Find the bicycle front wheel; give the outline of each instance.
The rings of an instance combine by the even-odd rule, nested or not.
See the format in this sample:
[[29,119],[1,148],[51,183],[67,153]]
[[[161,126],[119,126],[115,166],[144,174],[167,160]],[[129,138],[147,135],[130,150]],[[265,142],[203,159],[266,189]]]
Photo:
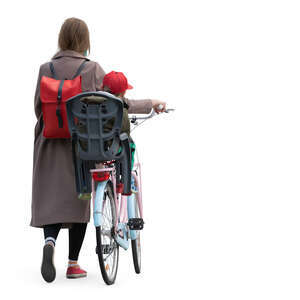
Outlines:
[[[133,258],[135,272],[138,274],[141,272],[141,232],[140,230],[136,230],[136,239],[132,240],[131,241],[132,254]],[[136,194],[132,194],[134,195],[135,214],[135,218],[140,218],[140,214],[138,205],[137,201],[137,197]]]
[[[96,237],[97,243],[96,252],[98,256],[99,263],[103,279],[108,286],[114,283],[116,278],[118,266],[119,254],[119,247],[114,238],[114,226],[116,223],[116,210],[113,189],[111,182],[109,180],[105,187],[103,198],[103,203],[101,212],[102,216],[102,225],[96,227]],[[100,192],[97,188],[97,193]]]

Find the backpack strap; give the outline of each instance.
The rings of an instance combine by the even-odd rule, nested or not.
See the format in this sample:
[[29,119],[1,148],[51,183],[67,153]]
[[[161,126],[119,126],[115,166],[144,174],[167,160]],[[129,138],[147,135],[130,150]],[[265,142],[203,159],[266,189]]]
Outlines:
[[124,101],[123,102],[123,107],[128,110],[129,108],[128,104]]
[[[84,60],[79,67],[76,72],[72,79],[73,79],[80,75],[81,72],[84,67],[85,64],[87,60]],[[50,70],[53,78],[56,79],[57,79],[56,73],[52,61],[49,64]]]
[[62,97],[62,91],[64,83],[64,80],[61,80],[59,86],[57,100],[56,115],[58,119],[58,122],[59,128],[63,128],[63,121],[61,113],[61,106],[60,108]]
[[[129,109],[129,105],[127,103],[124,99],[122,99],[123,105],[124,108],[128,110]],[[125,98],[126,100],[128,99],[126,98]]]
[[56,74],[52,61],[49,63],[50,70],[53,78],[56,79],[57,79]]
[[73,77],[72,79],[73,79],[80,75],[81,72],[84,67],[84,66],[86,62],[86,60],[84,60],[79,67],[77,71]]

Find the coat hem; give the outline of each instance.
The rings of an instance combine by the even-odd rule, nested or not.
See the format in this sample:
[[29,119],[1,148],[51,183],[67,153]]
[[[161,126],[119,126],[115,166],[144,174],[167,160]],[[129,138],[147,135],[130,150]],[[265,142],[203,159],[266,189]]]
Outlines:
[[[67,220],[67,222],[64,218],[64,220],[59,220],[58,218],[58,220],[46,222],[30,222],[29,226],[37,228],[43,228],[43,226],[48,225],[60,223],[64,224],[81,223],[89,223],[90,221],[90,219],[82,220],[75,219],[73,220]],[[67,226],[62,226],[65,227],[69,227]]]

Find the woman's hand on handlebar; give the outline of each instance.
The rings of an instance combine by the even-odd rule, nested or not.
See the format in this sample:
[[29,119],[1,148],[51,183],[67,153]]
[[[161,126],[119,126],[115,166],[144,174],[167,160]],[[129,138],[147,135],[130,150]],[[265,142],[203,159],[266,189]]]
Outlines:
[[152,106],[155,112],[159,114],[160,113],[165,111],[166,109],[166,102],[165,102],[158,100],[151,100],[152,102]]

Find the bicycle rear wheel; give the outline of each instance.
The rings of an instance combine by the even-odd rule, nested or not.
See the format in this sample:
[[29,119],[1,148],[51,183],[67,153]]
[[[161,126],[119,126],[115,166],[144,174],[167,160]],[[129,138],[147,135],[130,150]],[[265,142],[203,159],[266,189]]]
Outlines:
[[111,182],[110,181],[106,184],[103,198],[102,213],[102,226],[96,227],[96,238],[97,242],[96,253],[97,253],[102,276],[106,284],[109,285],[113,284],[115,281],[117,273],[119,256],[119,247],[114,238],[114,227],[116,220],[116,210],[113,189]]
[[[136,230],[136,238],[135,240],[131,240],[131,244],[132,252],[133,259],[135,272],[138,274],[141,272],[141,240],[140,235],[141,237],[141,232],[140,230]],[[140,218],[139,208],[138,206],[136,194],[132,194],[134,195],[135,211],[135,218]]]

